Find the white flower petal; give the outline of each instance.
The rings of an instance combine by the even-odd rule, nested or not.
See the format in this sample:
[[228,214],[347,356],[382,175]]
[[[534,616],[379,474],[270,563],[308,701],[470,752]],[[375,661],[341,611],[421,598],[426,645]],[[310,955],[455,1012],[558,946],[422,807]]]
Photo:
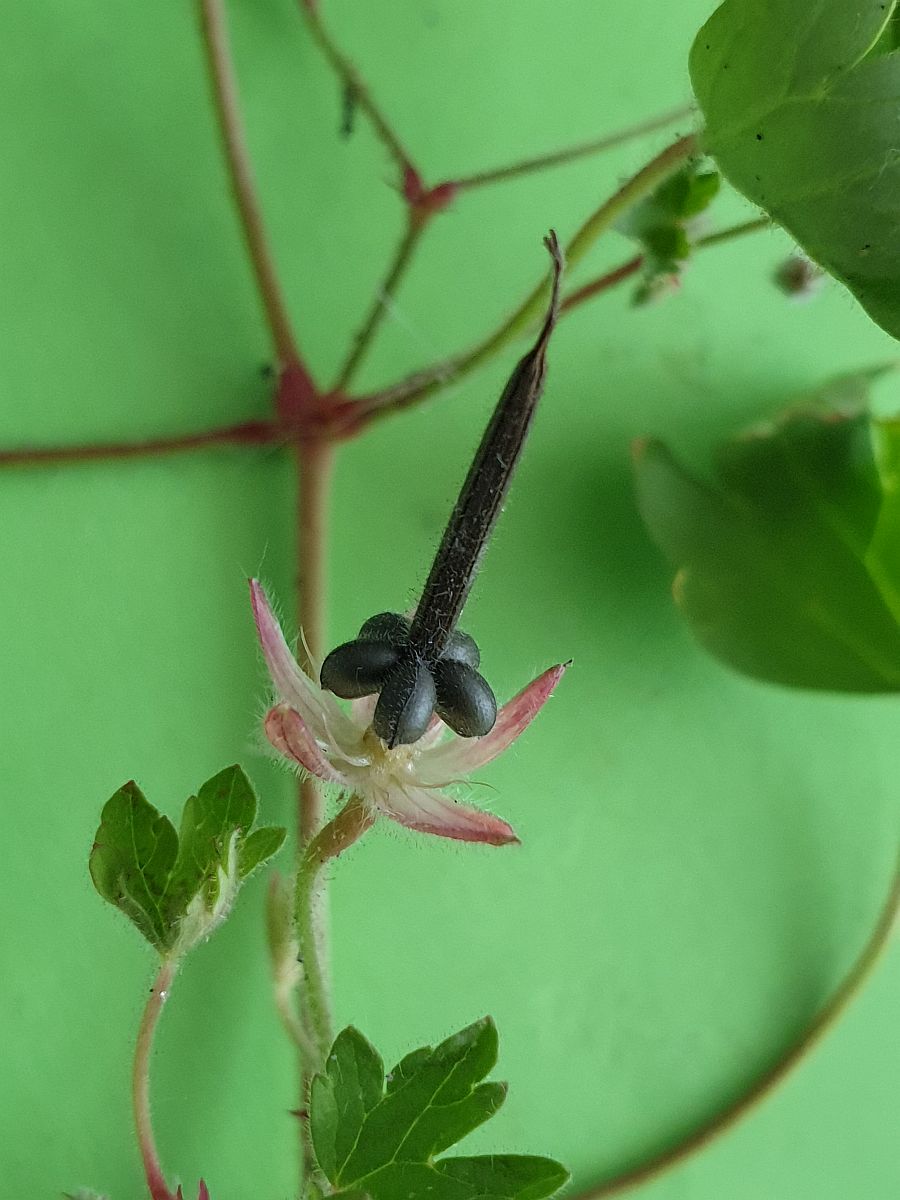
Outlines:
[[519,842],[515,832],[506,822],[495,816],[455,802],[444,793],[411,787],[403,788],[398,786],[372,796],[376,804],[384,814],[406,827],[421,832],[463,841],[500,845]]
[[337,738],[348,746],[354,746],[358,731],[330,694],[325,692],[301,670],[286,641],[263,588],[258,580],[250,579],[250,586],[253,611],[262,651],[274,686],[279,698],[298,712],[316,739],[327,742]]
[[288,705],[282,704],[271,709],[266,716],[264,723],[266,736],[275,749],[280,753],[298,763],[308,771],[324,781],[346,787],[350,786],[348,779],[333,767],[300,715]]
[[451,740],[423,753],[416,768],[416,775],[423,784],[430,785],[444,784],[466,776],[490,762],[505,750],[529,725],[549,698],[569,664],[560,664],[548,670],[534,680],[500,709],[493,729],[483,737],[471,738],[455,737]]

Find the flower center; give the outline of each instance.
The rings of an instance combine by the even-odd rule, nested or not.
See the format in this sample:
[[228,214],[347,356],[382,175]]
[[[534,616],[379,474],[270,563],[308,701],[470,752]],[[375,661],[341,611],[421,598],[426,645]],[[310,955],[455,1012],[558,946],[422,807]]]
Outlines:
[[370,726],[364,733],[362,739],[365,753],[369,760],[368,773],[377,781],[387,781],[391,779],[408,780],[414,775],[414,764],[420,753],[416,744],[401,744],[391,748],[387,747]]

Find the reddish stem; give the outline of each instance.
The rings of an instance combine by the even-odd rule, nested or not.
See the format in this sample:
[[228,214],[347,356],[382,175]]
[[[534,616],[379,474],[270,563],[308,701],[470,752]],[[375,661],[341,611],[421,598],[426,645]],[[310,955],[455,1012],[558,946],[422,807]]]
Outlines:
[[596,279],[575,290],[565,297],[561,305],[561,313],[565,313],[572,308],[615,286],[639,271],[644,264],[644,255],[637,255]]
[[137,1038],[133,1068],[132,1093],[134,1118],[145,1175],[152,1200],[177,1200],[169,1189],[162,1171],[152,1127],[149,1078],[150,1060],[157,1024],[177,970],[177,964],[165,960],[160,967],[144,1009]]
[[301,359],[269,246],[257,193],[238,100],[237,86],[230,48],[226,18],[222,0],[199,0],[203,39],[212,85],[215,108],[233,192],[240,218],[246,244],[281,367],[299,367]]
[[188,451],[212,445],[232,444],[237,445],[260,445],[271,444],[279,439],[279,428],[270,421],[252,421],[203,432],[135,442],[40,448],[32,447],[15,450],[0,451],[0,467],[49,465],[112,459],[123,459],[152,455]]

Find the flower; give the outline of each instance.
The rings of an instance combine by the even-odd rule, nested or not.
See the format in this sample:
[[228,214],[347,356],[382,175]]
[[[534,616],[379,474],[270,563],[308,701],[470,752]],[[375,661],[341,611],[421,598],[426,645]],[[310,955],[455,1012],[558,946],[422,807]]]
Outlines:
[[500,845],[519,841],[510,825],[496,816],[457,802],[443,790],[497,757],[523,732],[547,701],[568,664],[558,665],[544,672],[499,710],[494,728],[483,737],[443,739],[446,727],[437,717],[418,742],[388,748],[370,727],[376,696],[354,701],[349,713],[300,668],[289,648],[260,582],[252,578],[250,585],[253,610],[261,647],[279,701],[264,717],[264,731],[277,752],[322,780],[356,795],[369,807],[408,828],[458,840]]

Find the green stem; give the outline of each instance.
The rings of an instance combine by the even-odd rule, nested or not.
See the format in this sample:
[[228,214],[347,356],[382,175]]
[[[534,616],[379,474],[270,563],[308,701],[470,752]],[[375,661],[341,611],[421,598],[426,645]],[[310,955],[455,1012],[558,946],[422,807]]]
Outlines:
[[301,855],[296,876],[294,899],[294,916],[305,980],[305,999],[310,1031],[319,1051],[318,1067],[328,1054],[333,1038],[329,990],[323,966],[315,917],[317,888],[323,867],[357,840],[374,822],[374,816],[358,797],[352,796],[346,805],[312,840]]
[[745,1093],[690,1133],[674,1146],[639,1165],[577,1194],[570,1200],[602,1200],[625,1193],[672,1170],[725,1135],[760,1106],[804,1062],[825,1036],[831,1032],[870,978],[889,942],[900,907],[900,861],[893,873],[890,891],[875,927],[858,958],[832,996],[789,1050],[753,1082]]
[[163,960],[146,1003],[139,1028],[133,1065],[132,1096],[135,1126],[147,1184],[152,1200],[176,1200],[166,1183],[161,1167],[152,1126],[150,1099],[150,1060],[157,1024],[179,965],[172,960]]
[[[492,357],[531,325],[546,307],[550,284],[545,277],[494,333],[467,353],[418,372],[390,388],[358,400],[360,415],[406,407],[423,399],[451,381],[457,382]],[[613,226],[619,218],[697,152],[697,139],[694,134],[679,139],[645,166],[587,219],[568,244],[565,253],[568,269],[574,268],[584,257],[599,237]]]
[[451,183],[458,191],[505,181],[544,169],[562,165],[617,147],[666,127],[678,121],[692,117],[695,111],[694,105],[684,105],[615,132],[546,154],[535,156],[507,166],[452,179]]
[[429,220],[428,215],[411,207],[408,211],[406,227],[386,276],[359,330],[355,336],[352,346],[332,388],[333,392],[343,392],[353,380],[367,352],[371,346],[387,314],[389,305],[396,293],[400,283],[408,268]]

